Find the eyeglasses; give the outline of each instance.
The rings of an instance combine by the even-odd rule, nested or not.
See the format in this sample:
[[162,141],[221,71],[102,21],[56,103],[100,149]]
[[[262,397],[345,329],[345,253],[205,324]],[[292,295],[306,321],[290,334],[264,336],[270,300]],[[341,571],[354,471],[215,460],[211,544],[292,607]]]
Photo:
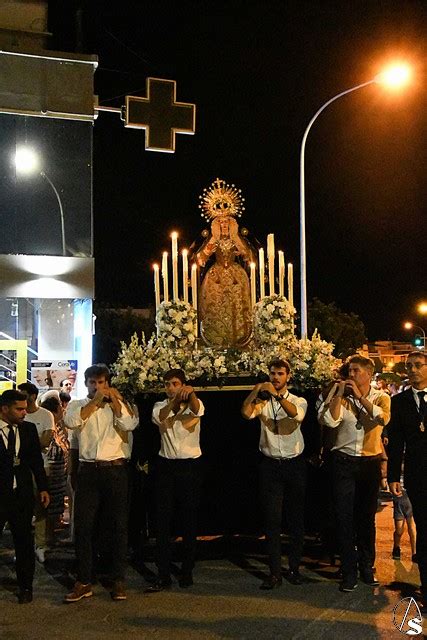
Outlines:
[[406,366],[406,370],[416,369],[420,369],[424,366],[426,366],[426,363],[416,362],[414,363],[407,363]]

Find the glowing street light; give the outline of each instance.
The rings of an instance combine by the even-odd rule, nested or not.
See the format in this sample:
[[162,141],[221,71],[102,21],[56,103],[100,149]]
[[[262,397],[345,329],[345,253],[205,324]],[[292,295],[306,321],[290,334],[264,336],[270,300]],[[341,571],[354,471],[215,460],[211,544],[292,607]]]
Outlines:
[[427,302],[421,302],[423,303],[419,303],[418,308],[417,306],[418,312],[419,314],[426,315],[427,313]]
[[305,213],[305,149],[307,137],[312,126],[319,115],[332,103],[341,97],[362,88],[372,84],[380,84],[395,90],[402,87],[409,82],[411,75],[411,69],[408,65],[401,63],[391,65],[375,76],[372,80],[359,84],[336,95],[323,104],[310,121],[303,136],[300,154],[300,278],[301,300],[301,338],[307,338],[307,294],[306,271],[306,236]]
[[23,146],[16,149],[14,161],[17,173],[23,175],[29,175],[37,173],[47,181],[52,189],[56,197],[59,206],[61,227],[62,251],[62,255],[66,257],[65,232],[64,213],[61,199],[58,191],[54,184],[46,172],[40,169],[39,157],[33,149]]
[[405,329],[409,330],[413,329],[417,329],[421,331],[423,336],[423,349],[425,352],[426,346],[426,333],[424,329],[418,325],[417,325],[410,321],[406,321],[403,325]]

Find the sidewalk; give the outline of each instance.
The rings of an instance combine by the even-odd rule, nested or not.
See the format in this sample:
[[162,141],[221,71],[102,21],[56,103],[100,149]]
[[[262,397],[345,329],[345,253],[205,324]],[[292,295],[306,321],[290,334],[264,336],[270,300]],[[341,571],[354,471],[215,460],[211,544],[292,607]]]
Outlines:
[[[37,564],[33,604],[18,606],[13,595],[13,553],[3,546],[11,543],[9,533],[3,534],[0,556],[0,638],[7,640],[77,640],[103,640],[120,637],[157,638],[161,640],[248,639],[264,640],[284,638],[294,640],[326,638],[336,640],[399,638],[403,636],[392,624],[392,610],[403,596],[411,595],[414,586],[419,584],[417,565],[412,564],[409,544],[406,532],[402,541],[402,561],[393,561],[391,557],[393,524],[391,502],[383,502],[377,516],[377,576],[381,584],[379,588],[371,588],[361,583],[355,593],[339,593],[337,580],[332,577],[336,569],[317,562],[308,540],[309,551],[302,569],[306,582],[301,586],[294,586],[285,581],[280,589],[269,592],[259,591],[260,578],[266,574],[265,558],[260,554],[260,543],[252,540],[202,542],[201,551],[206,559],[199,561],[194,576],[196,585],[189,589],[180,589],[175,581],[171,590],[155,594],[142,593],[147,584],[139,572],[130,566],[128,580],[128,601],[115,603],[100,583],[94,587],[95,597],[74,604],[64,605],[61,600],[73,581],[67,570],[72,565],[73,549],[55,550],[49,555],[45,566]],[[154,565],[148,562],[145,570],[154,571]]]

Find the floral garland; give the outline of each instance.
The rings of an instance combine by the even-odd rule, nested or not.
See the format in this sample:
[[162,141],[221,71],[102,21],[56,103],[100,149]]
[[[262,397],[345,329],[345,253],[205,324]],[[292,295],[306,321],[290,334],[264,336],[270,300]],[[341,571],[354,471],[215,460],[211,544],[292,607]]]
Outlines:
[[263,298],[254,306],[253,320],[254,336],[255,340],[258,345],[269,345],[273,343],[277,345],[283,344],[288,342],[289,338],[293,333],[293,317],[295,310],[289,302],[284,296],[274,295]]
[[277,343],[253,348],[246,351],[227,350],[223,351],[197,346],[174,349],[161,337],[157,338],[153,335],[148,342],[143,333],[141,341],[135,333],[128,345],[123,342],[121,351],[116,362],[113,366],[114,376],[114,383],[123,393],[129,399],[139,392],[163,390],[163,374],[171,368],[181,368],[189,380],[195,380],[202,386],[209,382],[221,386],[227,378],[239,375],[247,375],[256,376],[260,373],[268,373],[268,363],[275,357],[282,357],[290,362],[292,373],[292,385],[300,389],[319,388],[333,378],[334,372],[340,363],[332,354],[333,345],[322,340],[316,331],[311,340],[299,340],[292,334],[278,346]]
[[156,323],[158,334],[163,343],[171,348],[180,349],[187,348],[195,344],[196,338],[196,312],[190,304],[183,301],[179,300],[175,301],[162,302],[159,307],[156,316]]

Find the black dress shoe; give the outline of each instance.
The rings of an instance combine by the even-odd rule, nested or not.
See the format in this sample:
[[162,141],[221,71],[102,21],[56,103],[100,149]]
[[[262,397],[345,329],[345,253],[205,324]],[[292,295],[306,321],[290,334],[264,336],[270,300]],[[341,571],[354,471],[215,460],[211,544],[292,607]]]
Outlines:
[[269,575],[263,582],[260,586],[259,588],[262,590],[271,590],[277,588],[279,588],[282,584],[282,580],[281,576]]
[[170,588],[172,584],[172,581],[170,577],[161,577],[163,578],[159,578],[144,591],[147,593],[153,593],[160,592],[162,591]]
[[297,570],[289,570],[289,571],[286,576],[286,578],[291,584],[295,585],[299,585],[303,584],[303,579],[299,571]]
[[191,572],[190,574],[183,574],[180,576],[178,581],[179,587],[183,588],[187,588],[193,586],[193,583],[194,585],[193,578]]
[[18,593],[17,595],[19,604],[24,604],[31,603],[33,599],[33,594],[31,590],[27,589],[21,589]]

